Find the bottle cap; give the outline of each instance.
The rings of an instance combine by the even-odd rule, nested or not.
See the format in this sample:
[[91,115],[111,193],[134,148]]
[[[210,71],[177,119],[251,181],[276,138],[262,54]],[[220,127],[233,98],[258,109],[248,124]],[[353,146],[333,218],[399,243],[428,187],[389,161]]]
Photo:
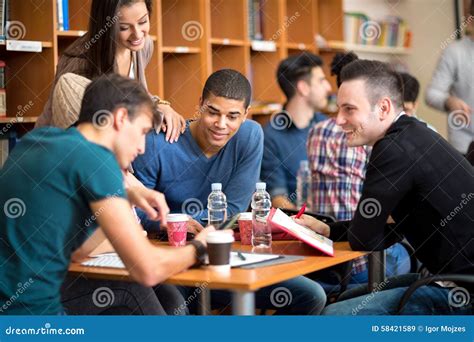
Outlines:
[[308,160],[301,160],[300,163],[300,168],[309,168],[309,164]]
[[266,183],[264,182],[257,182],[256,185],[256,190],[266,190]]
[[212,183],[211,186],[212,191],[221,191],[222,189],[222,184],[220,183]]

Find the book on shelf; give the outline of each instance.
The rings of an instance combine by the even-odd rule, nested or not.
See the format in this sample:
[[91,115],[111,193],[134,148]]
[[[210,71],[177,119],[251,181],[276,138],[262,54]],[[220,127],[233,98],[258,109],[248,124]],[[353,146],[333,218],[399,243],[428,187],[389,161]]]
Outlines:
[[411,41],[412,33],[409,29],[407,24],[402,18],[395,16],[388,16],[383,20],[371,20],[366,14],[358,12],[346,12],[344,15],[344,39],[346,43],[360,45],[387,47],[392,47],[407,48],[411,47]]
[[57,13],[58,29],[62,31],[66,31],[69,30],[69,17],[68,0],[56,0],[57,4]]
[[8,12],[7,4],[7,0],[0,0],[0,41],[4,41],[7,37],[6,38],[7,18],[7,10]]
[[0,60],[0,89],[5,89],[6,80],[5,75],[5,71],[6,63],[2,60]]
[[4,61],[0,60],[0,117],[5,117],[6,115],[6,94],[5,83],[6,85],[5,78],[5,67],[6,65]]
[[0,89],[0,117],[6,117],[6,90],[4,89]]
[[248,16],[249,36],[251,40],[263,40],[263,15],[262,8],[263,4],[262,0],[248,0]]

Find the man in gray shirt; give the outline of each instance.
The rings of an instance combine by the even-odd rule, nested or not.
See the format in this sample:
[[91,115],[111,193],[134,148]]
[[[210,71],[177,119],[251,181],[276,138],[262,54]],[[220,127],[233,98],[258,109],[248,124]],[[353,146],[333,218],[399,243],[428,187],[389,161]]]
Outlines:
[[435,71],[430,84],[427,89],[425,99],[427,104],[436,109],[449,113],[448,120],[448,141],[461,153],[466,154],[469,145],[474,139],[474,116],[473,112],[474,104],[474,88],[473,90],[474,79],[474,0],[470,8],[470,15],[467,20],[469,27],[464,38],[449,45],[442,54]]

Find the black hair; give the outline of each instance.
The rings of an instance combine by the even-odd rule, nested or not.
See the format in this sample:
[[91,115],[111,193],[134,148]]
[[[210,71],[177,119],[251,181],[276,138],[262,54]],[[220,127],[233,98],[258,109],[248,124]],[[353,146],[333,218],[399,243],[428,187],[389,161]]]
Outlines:
[[337,87],[340,87],[341,82],[340,79],[340,74],[342,69],[348,64],[358,59],[358,57],[354,52],[350,52],[344,53],[338,52],[334,57],[332,61],[330,66],[331,74],[336,76],[336,79]]
[[131,79],[123,77],[117,74],[110,74],[100,76],[92,80],[85,90],[82,101],[78,120],[76,125],[83,123],[92,123],[100,125],[110,120],[109,116],[118,108],[122,107],[127,109],[129,119],[133,120],[136,114],[136,110],[143,106],[149,107],[153,114],[153,121],[155,127],[161,123],[161,114],[154,109],[153,103],[145,88],[142,85]]
[[340,76],[341,84],[347,81],[359,79],[365,81],[365,90],[368,95],[370,104],[374,107],[380,99],[385,96],[389,97],[394,105],[396,111],[403,110],[403,84],[399,73],[387,64],[379,61],[358,59],[346,65],[341,71]]
[[136,3],[144,2],[150,16],[152,9],[152,0],[92,0],[88,30],[87,34],[68,47],[63,54],[69,57],[75,57],[83,59],[81,75],[91,79],[95,77],[113,72],[115,63],[115,57],[117,48],[118,20],[118,11],[124,6],[130,6]]
[[322,67],[323,63],[322,59],[318,55],[306,52],[304,53],[288,57],[279,64],[277,71],[277,79],[280,87],[288,101],[295,95],[298,81],[303,80],[310,81],[313,68],[318,67]]
[[402,72],[400,74],[401,79],[402,79],[404,91],[403,94],[403,98],[404,102],[416,102],[417,99],[419,94],[420,85],[417,79],[408,73]]
[[243,100],[245,109],[249,107],[251,100],[251,86],[246,77],[236,70],[230,69],[222,69],[211,74],[206,81],[202,93],[202,101],[206,100],[211,94],[217,97],[222,97],[235,100]]

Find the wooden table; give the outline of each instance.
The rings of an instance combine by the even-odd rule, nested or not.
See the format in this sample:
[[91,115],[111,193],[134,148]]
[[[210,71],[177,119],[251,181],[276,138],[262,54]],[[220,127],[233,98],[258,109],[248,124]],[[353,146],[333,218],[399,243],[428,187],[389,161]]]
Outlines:
[[[255,311],[255,292],[260,289],[305,274],[325,269],[338,264],[343,263],[369,253],[352,251],[347,242],[338,242],[334,244],[334,257],[327,256],[311,247],[299,241],[273,241],[271,250],[266,252],[281,255],[304,255],[305,259],[289,263],[250,269],[233,268],[229,273],[224,275],[214,272],[203,267],[186,271],[168,278],[165,283],[184,286],[197,287],[205,283],[205,290],[200,292],[202,308],[201,312],[208,313],[210,304],[209,290],[216,289],[223,289],[232,292],[232,309],[234,314],[241,315],[253,315]],[[78,263],[71,263],[69,270],[69,274],[97,279],[120,280],[128,280],[132,281],[127,270],[121,269],[90,267],[83,266]],[[243,246],[238,242],[233,245],[233,250],[238,250],[244,252],[252,252],[252,246]]]

